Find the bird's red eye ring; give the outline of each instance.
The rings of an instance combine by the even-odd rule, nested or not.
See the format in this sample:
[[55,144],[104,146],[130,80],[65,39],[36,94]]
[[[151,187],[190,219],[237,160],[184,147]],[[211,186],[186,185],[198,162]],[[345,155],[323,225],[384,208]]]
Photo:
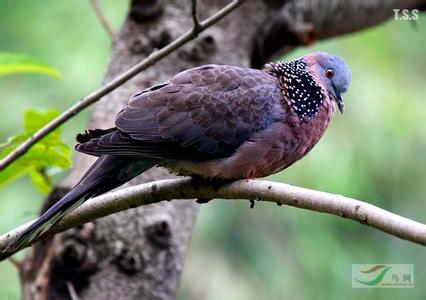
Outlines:
[[325,76],[330,79],[334,76],[334,71],[331,69],[327,69],[325,73]]

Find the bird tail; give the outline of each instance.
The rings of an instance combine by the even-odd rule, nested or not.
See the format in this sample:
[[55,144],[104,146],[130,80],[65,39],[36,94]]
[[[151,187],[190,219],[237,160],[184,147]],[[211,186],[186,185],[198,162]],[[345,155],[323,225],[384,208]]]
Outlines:
[[65,216],[75,209],[88,199],[116,188],[154,166],[157,163],[147,160],[136,160],[122,156],[102,155],[90,168],[72,190],[61,199],[49,208],[37,219],[25,229],[23,233],[16,237],[12,243],[8,246],[8,250],[18,250],[29,244],[42,235]]

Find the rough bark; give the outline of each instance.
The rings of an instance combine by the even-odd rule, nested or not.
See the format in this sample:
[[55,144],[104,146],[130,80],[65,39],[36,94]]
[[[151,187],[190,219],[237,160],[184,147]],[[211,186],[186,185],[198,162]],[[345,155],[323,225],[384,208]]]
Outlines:
[[[58,235],[53,239],[44,240],[32,248],[21,269],[21,276],[23,283],[23,298],[28,299],[71,299],[74,292],[81,299],[174,299],[183,265],[185,253],[197,211],[194,201],[178,201],[151,205],[115,214]],[[100,101],[94,108],[89,128],[106,128],[112,124],[115,115],[131,95],[141,89],[163,81],[181,70],[207,63],[216,63],[246,66],[259,66],[275,53],[289,50],[296,46],[309,44],[316,38],[323,38],[357,30],[376,24],[393,15],[392,8],[424,5],[425,1],[388,1],[382,0],[342,1],[315,0],[299,1],[261,1],[253,0],[246,3],[211,29],[204,32],[195,40],[161,61]],[[191,1],[133,0],[129,14],[121,31],[115,41],[110,65],[106,77],[107,81],[128,68],[157,48],[162,47],[192,26]],[[93,160],[88,156],[79,155],[72,172],[47,200],[46,205],[58,200],[78,179]],[[198,7],[200,20],[222,7],[227,2],[222,0],[200,1]],[[171,176],[161,169],[155,169],[137,178],[134,184]]]

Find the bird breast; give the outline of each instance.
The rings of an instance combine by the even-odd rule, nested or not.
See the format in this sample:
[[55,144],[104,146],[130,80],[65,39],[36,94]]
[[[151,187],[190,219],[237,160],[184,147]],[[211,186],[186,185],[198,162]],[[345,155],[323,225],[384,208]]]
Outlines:
[[[252,139],[243,143],[230,157],[202,162],[184,161],[177,161],[167,167],[178,173],[184,175],[196,174],[206,178],[238,179],[264,177],[280,171],[288,167],[303,157],[315,146],[322,136],[335,112],[334,104],[327,98],[315,116],[302,122],[298,121],[289,122],[289,119],[282,122],[276,122],[266,129],[255,134]],[[299,120],[296,116],[293,120]]]

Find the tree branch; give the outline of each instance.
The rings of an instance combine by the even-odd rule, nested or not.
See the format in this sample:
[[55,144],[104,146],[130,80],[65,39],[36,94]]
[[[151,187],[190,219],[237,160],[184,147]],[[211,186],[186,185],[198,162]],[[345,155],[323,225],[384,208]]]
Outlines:
[[[191,29],[163,48],[152,53],[146,58],[114,79],[106,85],[83,98],[78,102],[66,110],[60,115],[40,129],[9,154],[0,161],[0,172],[9,165],[24,154],[35,144],[44,137],[77,114],[126,82],[142,71],[153,65],[160,60],[193,39],[195,34],[195,36],[209,27],[216,23],[235,9],[245,1],[243,0],[234,0],[209,18],[199,23],[198,29]],[[194,31],[197,30],[196,35]]]
[[301,0],[289,0],[285,1],[266,1],[272,7],[272,12],[268,19],[260,26],[258,35],[256,36],[254,48],[252,55],[252,66],[258,68],[273,58],[284,54],[299,46],[305,46],[313,44],[315,41],[353,32],[379,24],[393,17],[394,13],[393,9],[407,9],[418,8],[426,5],[426,0],[365,0],[349,1],[345,0],[323,1]]
[[96,15],[96,16],[103,27],[104,27],[111,39],[112,40],[114,41],[116,37],[116,35],[114,31],[110,25],[101,8],[99,2],[99,0],[90,0],[90,2]]
[[[37,240],[45,237],[117,212],[143,205],[147,205],[165,200],[202,198],[207,199],[219,198],[226,199],[241,199],[274,202],[280,205],[284,204],[296,207],[330,214],[351,219],[397,237],[422,245],[426,246],[426,225],[392,213],[371,204],[354,199],[338,195],[306,189],[285,184],[260,180],[242,180],[227,184],[223,184],[219,187],[205,182],[194,181],[189,178],[162,180],[123,189],[102,195],[89,200],[53,227],[44,235]],[[16,239],[28,224],[26,224],[0,237],[0,261],[22,249],[9,249],[10,243]]]
[[193,31],[194,37],[198,36],[198,35],[200,31],[200,25],[197,14],[197,0],[192,0],[191,5],[191,12],[193,23]]

